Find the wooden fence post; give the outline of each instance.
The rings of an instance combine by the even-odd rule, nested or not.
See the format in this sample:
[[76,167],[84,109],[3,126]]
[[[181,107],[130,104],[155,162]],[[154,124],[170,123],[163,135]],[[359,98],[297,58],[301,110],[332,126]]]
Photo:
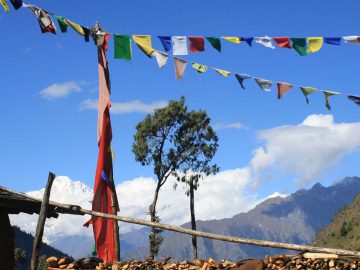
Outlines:
[[39,257],[40,247],[42,242],[42,238],[43,234],[45,221],[47,216],[47,208],[49,204],[50,193],[52,185],[53,182],[56,176],[53,172],[49,172],[48,180],[44,193],[38,220],[35,237],[34,238],[32,254],[31,261],[30,270],[37,270]]

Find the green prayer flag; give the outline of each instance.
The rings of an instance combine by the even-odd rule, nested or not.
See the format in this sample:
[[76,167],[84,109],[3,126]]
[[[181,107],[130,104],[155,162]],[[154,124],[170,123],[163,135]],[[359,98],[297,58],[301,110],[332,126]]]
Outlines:
[[67,31],[68,25],[63,17],[58,16],[54,16],[56,17],[60,28],[62,33],[68,32]]
[[291,40],[293,43],[292,48],[296,50],[301,56],[303,56],[307,55],[307,47],[306,38],[291,38]]
[[331,107],[329,103],[329,97],[334,95],[338,95],[340,94],[339,92],[327,91],[322,91],[325,97],[325,105],[328,110],[331,110]]
[[310,94],[311,94],[318,91],[316,90],[318,89],[311,87],[300,87],[300,88],[303,93],[306,99],[308,105],[309,104],[310,104],[309,100],[307,96]]
[[206,38],[209,42],[217,51],[221,52],[221,42],[219,38],[213,37],[206,37]]
[[131,60],[132,58],[132,54],[131,43],[130,35],[120,35],[114,34],[114,48],[115,52],[114,55],[115,59],[120,59]]
[[198,73],[205,73],[207,71],[208,67],[208,66],[203,65],[196,63],[192,63],[192,69],[193,67],[196,71],[197,70]]

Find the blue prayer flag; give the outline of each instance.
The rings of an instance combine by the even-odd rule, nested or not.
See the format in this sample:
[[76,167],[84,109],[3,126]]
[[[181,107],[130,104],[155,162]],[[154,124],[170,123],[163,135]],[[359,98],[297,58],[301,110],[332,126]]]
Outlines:
[[325,37],[323,38],[325,43],[333,45],[340,45],[341,43],[341,37]]
[[246,42],[251,48],[252,44],[254,37],[242,37],[241,40]]
[[171,43],[171,37],[169,36],[158,36],[158,37],[160,40],[166,52],[170,51],[172,46]]
[[102,180],[106,181],[109,185],[110,184],[110,180],[109,179],[104,171],[103,170],[101,176]]

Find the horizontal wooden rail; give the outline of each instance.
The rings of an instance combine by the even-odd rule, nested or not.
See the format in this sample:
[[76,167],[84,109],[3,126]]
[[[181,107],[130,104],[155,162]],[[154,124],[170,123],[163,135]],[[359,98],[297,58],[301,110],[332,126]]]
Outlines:
[[55,207],[55,211],[62,213],[81,215],[87,214],[88,215],[112,219],[124,222],[147,226],[190,235],[223,241],[242,244],[261,246],[267,247],[310,252],[318,252],[348,256],[353,256],[360,257],[360,252],[340,249],[327,248],[310,246],[293,244],[261,240],[228,236],[212,233],[208,233],[200,231],[196,231],[177,226],[170,225],[143,220],[142,219],[130,218],[122,216],[102,213],[84,209],[79,206],[66,204],[50,201],[49,204]]

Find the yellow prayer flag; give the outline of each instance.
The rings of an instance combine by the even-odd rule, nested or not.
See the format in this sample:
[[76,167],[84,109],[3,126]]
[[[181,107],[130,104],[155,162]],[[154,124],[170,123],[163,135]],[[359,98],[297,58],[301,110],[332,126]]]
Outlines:
[[238,44],[242,41],[241,38],[237,37],[223,36],[222,38],[228,41]]
[[147,56],[151,57],[155,50],[152,48],[151,37],[150,35],[132,35],[133,39],[136,44]]
[[9,8],[6,0],[0,0],[0,3],[3,7],[6,13],[7,12],[8,13],[9,12]]
[[74,30],[80,35],[84,36],[85,34],[85,33],[82,27],[78,24],[71,21],[67,19],[65,19],[66,23]]
[[109,153],[110,151],[113,160],[116,159],[116,155],[114,151],[110,145],[108,151]]
[[215,68],[213,68],[218,74],[224,76],[224,77],[228,77],[231,73],[231,72]]
[[320,50],[323,44],[323,38],[321,37],[308,37],[307,40],[308,46],[307,53],[314,53]]

